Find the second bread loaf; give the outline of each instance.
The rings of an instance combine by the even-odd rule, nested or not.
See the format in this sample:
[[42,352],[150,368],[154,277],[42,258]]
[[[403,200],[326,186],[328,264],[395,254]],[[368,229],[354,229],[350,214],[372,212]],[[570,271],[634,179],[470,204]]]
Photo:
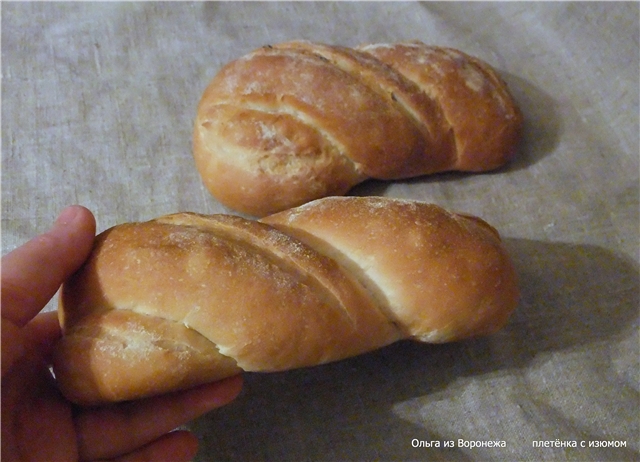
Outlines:
[[193,141],[195,162],[205,185],[216,198],[229,207],[254,216],[263,216],[325,196],[344,194],[355,185],[369,178],[392,180],[454,170],[479,172],[494,169],[502,165],[514,155],[522,126],[521,114],[505,83],[487,63],[454,49],[431,46],[418,42],[362,46],[356,49],[301,41],[295,41],[261,48],[226,65],[211,82],[202,96],[197,112]]

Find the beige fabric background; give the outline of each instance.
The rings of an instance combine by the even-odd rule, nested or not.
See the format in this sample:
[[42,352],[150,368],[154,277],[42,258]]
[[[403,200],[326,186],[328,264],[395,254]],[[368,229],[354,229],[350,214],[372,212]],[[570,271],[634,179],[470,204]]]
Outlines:
[[[639,283],[638,3],[176,3],[2,3],[2,250],[3,254],[47,228],[64,206],[79,202],[95,212],[100,230],[125,221],[143,220],[181,210],[209,213],[226,211],[203,189],[190,155],[194,109],[207,83],[224,63],[265,44],[298,38],[348,45],[413,39],[455,47],[491,62],[507,80],[526,117],[526,130],[519,158],[501,171],[479,175],[447,174],[394,183],[368,182],[352,192],[424,200],[484,217],[501,231],[522,278],[522,302],[508,327],[492,337],[436,347],[401,343],[365,356],[317,368],[270,375],[246,374],[246,387],[237,402],[191,423],[201,440],[200,460],[640,460]],[[534,447],[533,441],[576,442],[578,447]],[[470,447],[473,441],[505,441],[506,448]],[[579,447],[594,442],[622,442],[626,447]],[[414,448],[411,440],[439,442],[440,447]]]

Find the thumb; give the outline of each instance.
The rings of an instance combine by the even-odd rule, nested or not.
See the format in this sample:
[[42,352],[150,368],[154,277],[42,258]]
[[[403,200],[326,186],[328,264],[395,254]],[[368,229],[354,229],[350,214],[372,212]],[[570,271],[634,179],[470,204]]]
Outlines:
[[31,320],[46,304],[53,296],[63,282],[86,260],[92,246],[96,225],[94,215],[87,209],[80,206],[72,206],[64,209],[50,230],[32,239],[2,258],[1,283],[2,287],[1,300],[2,318],[13,322],[16,326],[21,327]]

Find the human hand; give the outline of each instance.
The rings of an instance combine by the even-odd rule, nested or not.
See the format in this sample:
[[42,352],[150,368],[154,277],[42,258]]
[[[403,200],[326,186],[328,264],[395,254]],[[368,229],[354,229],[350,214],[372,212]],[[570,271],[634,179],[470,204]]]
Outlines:
[[2,327],[1,374],[2,460],[61,461],[112,459],[123,461],[153,460],[186,461],[193,458],[197,450],[197,437],[186,431],[171,431],[178,426],[233,400],[242,388],[242,378],[238,376],[185,391],[137,401],[92,408],[76,407],[59,393],[49,369],[51,348],[62,332],[55,312],[39,313],[65,280],[82,264],[89,254],[95,233],[95,220],[91,212],[81,206],[72,206],[64,210],[49,231],[31,240],[2,258],[2,286],[1,301]]

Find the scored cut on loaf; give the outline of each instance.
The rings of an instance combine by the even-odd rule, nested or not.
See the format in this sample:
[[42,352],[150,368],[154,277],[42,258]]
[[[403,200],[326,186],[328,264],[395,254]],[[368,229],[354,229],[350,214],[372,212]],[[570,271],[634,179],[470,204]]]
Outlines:
[[197,168],[206,187],[224,205],[247,214],[262,217],[321,197],[344,194],[357,184],[369,178],[388,180],[407,178],[447,171],[485,171],[499,168],[515,154],[522,127],[522,115],[506,84],[490,65],[458,50],[415,42],[367,45],[351,48],[301,41],[293,41],[260,48],[224,66],[206,88],[198,105],[193,137],[193,154]]
[[64,334],[54,349],[53,369],[62,393],[75,403],[90,404],[134,399],[186,388],[247,371],[270,372],[317,365],[368,352],[402,339],[439,343],[492,333],[503,326],[518,303],[517,275],[496,230],[479,218],[449,212],[432,204],[376,197],[335,197],[322,199],[255,221],[236,216],[177,213],[146,222],[120,224],[100,234],[85,265],[63,285],[59,299],[59,315]]

